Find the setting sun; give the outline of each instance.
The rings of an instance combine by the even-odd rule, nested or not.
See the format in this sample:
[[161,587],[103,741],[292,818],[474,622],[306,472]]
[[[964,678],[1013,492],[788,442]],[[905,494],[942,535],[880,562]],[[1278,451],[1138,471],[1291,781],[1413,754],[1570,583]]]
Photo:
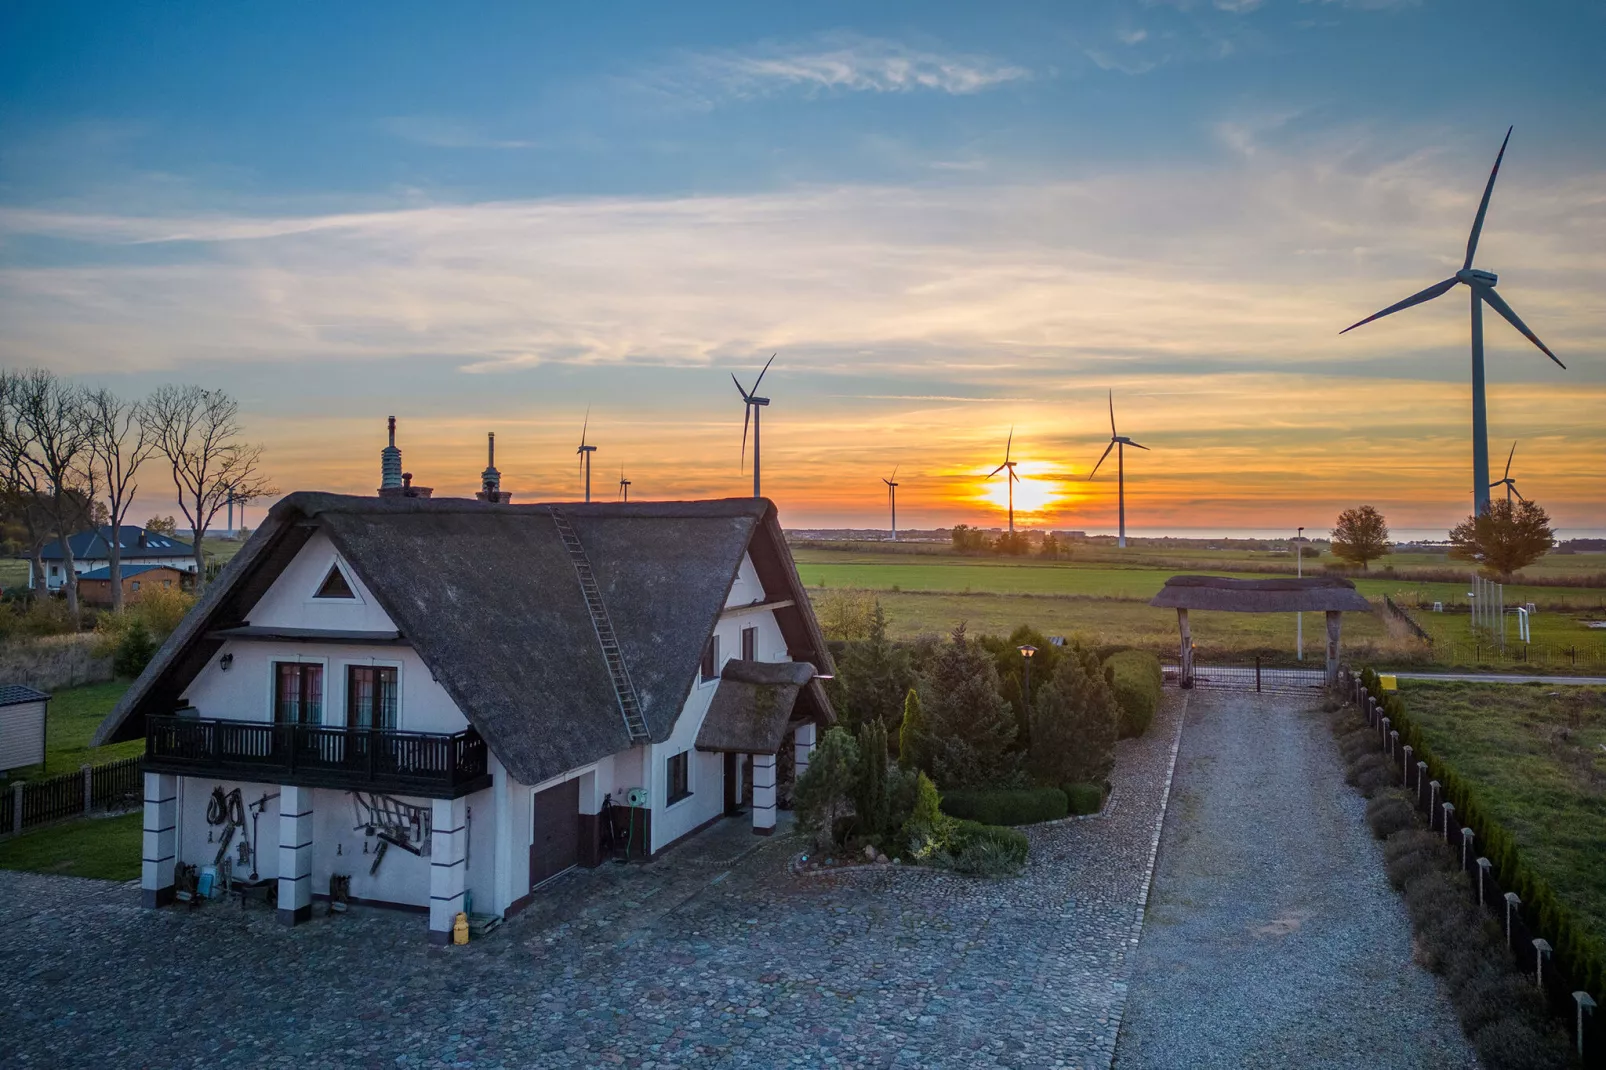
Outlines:
[[[1017,518],[1050,512],[1063,496],[1058,481],[1020,474],[1014,488],[1014,509]],[[984,483],[980,499],[996,508],[1003,519],[1009,507],[1009,488],[1004,478],[1002,474]]]

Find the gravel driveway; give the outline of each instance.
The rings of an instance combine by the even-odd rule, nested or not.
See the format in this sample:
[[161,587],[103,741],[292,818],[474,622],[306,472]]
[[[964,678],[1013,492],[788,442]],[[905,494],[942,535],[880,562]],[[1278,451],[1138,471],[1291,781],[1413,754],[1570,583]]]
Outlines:
[[1411,961],[1412,932],[1403,905],[1383,877],[1380,846],[1363,824],[1364,801],[1343,782],[1339,758],[1324,717],[1309,698],[1194,691],[1189,704],[1145,927],[1138,952],[1115,1064],[1121,1070],[1186,1067],[1457,1067],[1477,1065],[1438,981]]
[[572,872],[502,929],[464,948],[429,948],[420,917],[362,908],[285,931],[263,909],[139,910],[137,888],[0,871],[0,1025],[5,1065],[25,1067],[832,1067],[1107,1067],[1113,1053],[1180,720],[1181,697],[1173,691],[1146,738],[1119,744],[1114,794],[1105,816],[1031,829],[1032,860],[1021,878],[991,881],[889,867],[798,877],[787,866],[796,841],[758,839],[740,822],[721,825],[654,863]]

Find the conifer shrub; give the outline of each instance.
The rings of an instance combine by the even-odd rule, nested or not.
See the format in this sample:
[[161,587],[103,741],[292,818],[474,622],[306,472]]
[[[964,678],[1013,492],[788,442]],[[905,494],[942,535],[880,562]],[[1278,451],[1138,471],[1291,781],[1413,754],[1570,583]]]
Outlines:
[[959,624],[931,661],[920,689],[920,707],[926,727],[926,755],[933,780],[947,789],[1007,785],[1018,778],[1019,755],[1014,746],[1018,732],[1013,711],[1001,694],[994,660],[982,646],[966,636],[964,624]]
[[902,721],[899,732],[899,752],[898,759],[900,767],[908,771],[929,771],[929,735],[918,692],[912,688],[907,691],[904,701]]
[[1103,662],[1109,674],[1111,690],[1120,709],[1119,738],[1137,738],[1147,730],[1158,708],[1163,692],[1162,668],[1158,657],[1146,650],[1124,650],[1111,655]]
[[1065,792],[1057,788],[1045,788],[952,790],[941,795],[942,810],[952,817],[997,826],[1018,826],[1067,817],[1069,805]]
[[842,819],[850,815],[860,759],[859,748],[853,737],[840,727],[833,727],[819,740],[805,773],[797,779],[793,792],[793,804],[800,830],[811,838],[818,849],[841,848],[844,842],[842,836],[847,824]]
[[156,645],[143,621],[136,618],[125,632],[113,656],[113,671],[118,677],[133,678],[141,674],[156,652]]
[[860,726],[857,737],[859,755],[854,790],[854,807],[858,822],[858,833],[879,843],[888,834],[889,802],[887,790],[887,774],[888,766],[886,727],[878,720],[871,720]]
[[1032,779],[1040,785],[1059,786],[1081,783],[1104,784],[1112,771],[1120,710],[1098,661],[1092,654],[1079,648],[1068,648],[1060,659],[1052,680],[1035,692],[1030,750],[1027,756],[1027,769]]
[[956,823],[954,819],[942,813],[939,794],[934,782],[922,771],[916,777],[913,806],[903,826],[902,837],[907,847],[907,855],[915,861],[926,861],[948,850]]
[[1029,842],[1025,834],[1018,830],[966,820],[958,820],[954,825],[949,846],[939,863],[958,872],[981,876],[1003,876],[1015,873],[1025,864],[1029,851]]

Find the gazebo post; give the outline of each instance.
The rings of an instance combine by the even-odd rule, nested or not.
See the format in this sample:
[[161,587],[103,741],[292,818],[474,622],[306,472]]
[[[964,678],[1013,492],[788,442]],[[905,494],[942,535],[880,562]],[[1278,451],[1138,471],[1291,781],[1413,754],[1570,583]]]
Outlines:
[[1338,684],[1340,639],[1342,612],[1328,609],[1326,616],[1327,643],[1326,648],[1326,684],[1329,689],[1336,688]]
[[1193,669],[1191,635],[1187,608],[1177,608],[1181,647],[1179,665],[1179,683],[1182,688],[1191,688],[1193,684]]

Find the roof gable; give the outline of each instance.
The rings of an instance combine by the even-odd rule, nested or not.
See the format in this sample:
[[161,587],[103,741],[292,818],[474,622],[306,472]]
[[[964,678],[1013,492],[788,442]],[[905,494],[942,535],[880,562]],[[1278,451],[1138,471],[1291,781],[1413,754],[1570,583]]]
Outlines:
[[760,498],[700,502],[510,505],[447,499],[379,499],[303,493],[281,500],[97,732],[97,742],[139,737],[144,712],[166,712],[220,645],[217,630],[249,620],[265,594],[311,539],[326,535],[364,591],[373,598],[515,778],[531,784],[631,746],[574,565],[558,533],[554,508],[568,516],[594,572],[654,740],[669,738],[694,680],[703,646],[712,632],[742,560],[748,554],[765,589],[792,602],[775,614],[793,656],[830,672],[829,654],[792,565],[772,504]]

